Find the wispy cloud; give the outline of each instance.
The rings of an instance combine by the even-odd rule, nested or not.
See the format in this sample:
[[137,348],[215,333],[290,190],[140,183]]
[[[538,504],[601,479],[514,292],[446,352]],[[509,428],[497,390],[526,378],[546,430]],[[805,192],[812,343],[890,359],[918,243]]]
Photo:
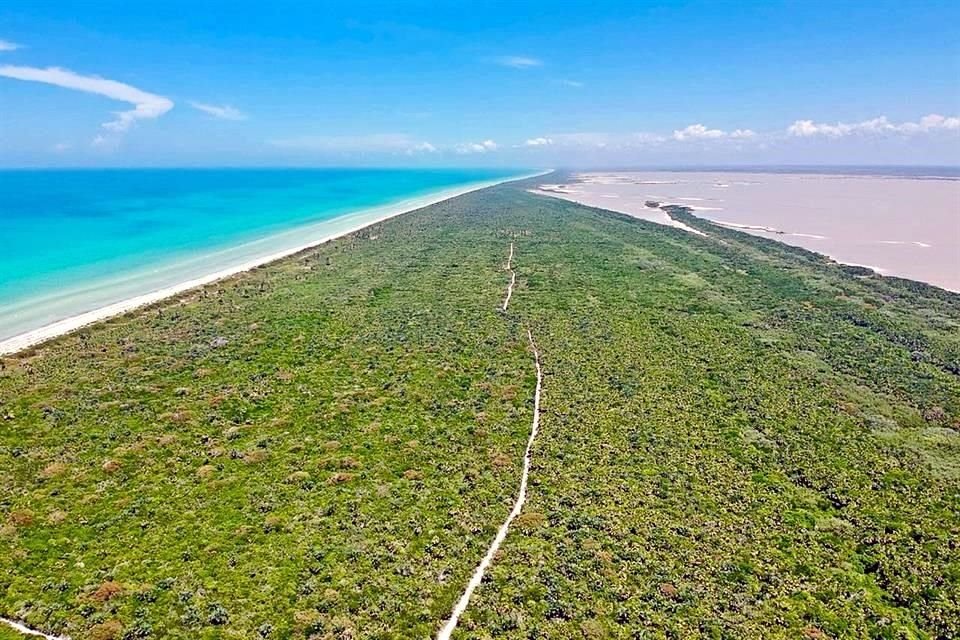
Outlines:
[[437,153],[439,150],[433,144],[424,141],[414,145],[406,150],[407,155],[428,154]]
[[189,104],[194,108],[209,115],[219,119],[237,121],[246,120],[247,116],[239,110],[231,106],[227,105],[220,106],[191,101]]
[[455,147],[456,153],[464,155],[469,154],[480,154],[494,151],[499,147],[495,141],[489,139],[479,143],[467,143],[461,144]]
[[565,86],[576,88],[580,88],[584,87],[584,83],[579,81],[567,79],[562,79],[558,82]]
[[269,144],[276,147],[287,149],[314,152],[343,154],[358,153],[374,153],[403,154],[432,153],[437,151],[436,147],[428,142],[416,139],[409,135],[400,133],[388,133],[348,136],[311,135],[269,140]]
[[787,128],[788,135],[795,137],[817,137],[838,138],[853,135],[907,135],[938,132],[955,132],[960,131],[960,117],[948,117],[937,114],[930,114],[921,118],[916,122],[903,122],[898,124],[890,122],[888,118],[883,116],[855,123],[848,123],[838,122],[834,124],[822,123],[817,123],[811,120],[797,120]]
[[535,147],[548,146],[553,144],[552,138],[546,137],[536,137],[538,138],[527,139],[523,146],[531,147]]
[[493,62],[502,66],[518,69],[528,69],[543,66],[543,61],[534,57],[511,55],[499,56],[492,58]]
[[141,90],[128,84],[95,76],[85,76],[57,67],[40,68],[6,65],[0,67],[0,76],[25,81],[38,82],[98,95],[134,105],[133,109],[114,113],[115,119],[102,124],[103,128],[116,133],[127,131],[136,121],[158,118],[173,108],[174,103],[168,98]]
[[16,50],[22,48],[19,44],[9,41],[0,38],[0,52],[7,52]]
[[738,140],[744,140],[754,138],[757,134],[753,131],[749,129],[739,129],[729,132],[719,129],[711,129],[700,123],[690,125],[682,129],[674,131],[672,135],[673,140],[681,141],[731,139]]
[[709,139],[723,138],[726,133],[718,129],[710,129],[701,124],[692,124],[680,130],[673,131],[673,139],[679,141]]

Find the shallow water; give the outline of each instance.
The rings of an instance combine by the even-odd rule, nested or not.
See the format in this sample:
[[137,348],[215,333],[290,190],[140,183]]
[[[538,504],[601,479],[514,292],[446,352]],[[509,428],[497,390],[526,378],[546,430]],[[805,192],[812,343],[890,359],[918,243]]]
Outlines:
[[927,282],[954,291],[960,291],[960,181],[954,176],[932,180],[930,176],[848,175],[837,174],[659,171],[655,172],[599,172],[578,174],[578,180],[568,185],[565,197],[594,206],[645,216],[645,200],[689,206],[699,216],[755,234],[822,253],[844,263],[866,265],[881,273]]
[[515,175],[516,171],[492,170],[84,170],[0,171],[0,339],[83,312],[269,254],[332,232],[364,211],[421,198],[447,190]]

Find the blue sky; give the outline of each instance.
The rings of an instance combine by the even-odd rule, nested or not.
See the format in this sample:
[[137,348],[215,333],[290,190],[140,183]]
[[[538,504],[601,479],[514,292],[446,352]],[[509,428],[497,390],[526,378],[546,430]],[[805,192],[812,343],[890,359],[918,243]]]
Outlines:
[[491,2],[394,1],[230,3],[7,0],[0,7],[0,166],[386,165],[601,166],[822,163],[960,164],[960,3],[934,1],[662,2],[582,0]]

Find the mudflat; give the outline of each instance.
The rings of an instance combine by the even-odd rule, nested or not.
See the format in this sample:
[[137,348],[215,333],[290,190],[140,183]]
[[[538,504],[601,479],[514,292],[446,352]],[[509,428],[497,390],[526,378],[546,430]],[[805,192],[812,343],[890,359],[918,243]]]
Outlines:
[[867,266],[884,275],[893,275],[925,282],[954,291],[960,291],[960,180],[955,178],[793,173],[673,172],[594,172],[575,174],[567,184],[545,186],[551,195],[660,222],[661,212],[646,206],[647,201],[688,206],[700,217],[751,233],[822,253],[844,263]]

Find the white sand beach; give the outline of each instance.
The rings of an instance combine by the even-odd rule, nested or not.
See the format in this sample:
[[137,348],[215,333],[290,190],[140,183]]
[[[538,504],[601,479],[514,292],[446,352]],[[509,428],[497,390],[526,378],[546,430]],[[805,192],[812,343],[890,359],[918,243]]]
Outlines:
[[650,171],[646,172],[593,172],[577,174],[569,184],[542,185],[538,192],[676,227],[679,223],[645,204],[648,200],[689,207],[695,214],[721,225],[822,253],[844,263],[870,267],[880,273],[926,282],[953,291],[960,291],[960,180],[922,177],[780,173]]
[[[397,216],[471,192],[503,183],[546,175],[549,171],[466,185],[380,207],[368,209],[266,237],[260,240],[184,261],[167,269],[125,276],[114,283],[100,284],[89,291],[69,292],[47,303],[52,309],[35,311],[30,317],[42,318],[46,314],[56,313],[67,305],[82,310],[45,323],[0,340],[0,354],[10,354],[110,317],[116,316],[178,294],[278,260]],[[44,301],[36,303],[42,308]]]

